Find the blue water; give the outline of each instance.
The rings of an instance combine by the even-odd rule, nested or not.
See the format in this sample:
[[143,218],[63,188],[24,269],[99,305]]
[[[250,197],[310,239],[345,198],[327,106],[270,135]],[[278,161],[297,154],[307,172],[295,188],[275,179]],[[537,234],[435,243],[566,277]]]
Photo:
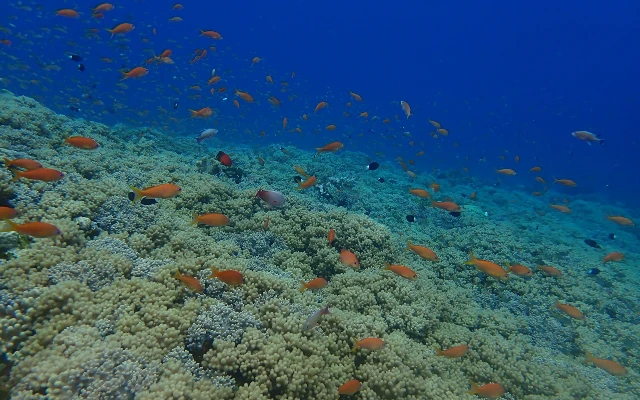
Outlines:
[[[640,38],[640,4],[633,2],[472,2],[342,2],[330,0],[322,2],[289,1],[278,4],[267,2],[183,2],[184,10],[172,10],[173,1],[120,3],[101,20],[91,18],[91,9],[79,4],[80,19],[56,17],[55,10],[76,5],[57,2],[42,4],[22,2],[31,9],[10,8],[0,17],[1,39],[10,39],[13,46],[0,48],[7,55],[0,62],[6,89],[34,97],[58,112],[105,122],[163,126],[173,135],[193,135],[215,123],[234,141],[291,143],[309,149],[337,139],[378,159],[380,150],[389,158],[415,159],[417,172],[467,167],[474,177],[497,183],[494,168],[515,168],[519,175],[501,181],[530,191],[539,189],[527,170],[536,165],[542,166],[544,179],[569,178],[579,183],[574,193],[595,193],[605,202],[620,201],[636,205],[640,188],[636,174],[639,79],[635,73],[638,57],[634,49]],[[125,81],[127,89],[115,86],[122,75],[117,71],[145,65],[151,72],[141,79]],[[590,146],[570,136],[575,130],[590,130],[606,140],[606,146]],[[234,87],[252,93],[257,102],[236,109],[231,102]],[[188,110],[206,106],[218,110],[217,117],[207,121],[188,119]],[[211,96],[206,84],[214,67],[228,92]],[[103,30],[128,21],[137,26],[133,32],[113,39]],[[175,65],[146,65],[146,59],[170,48]],[[447,138],[431,139],[429,117],[439,122],[451,132]],[[330,106],[306,122],[300,119],[303,113],[311,114],[319,101],[327,101]],[[218,49],[193,65],[194,51],[214,45]],[[82,55],[87,71],[81,72],[65,56],[71,53]],[[225,38],[219,42],[198,35],[198,29],[217,30]],[[346,109],[349,89],[360,94],[365,101]],[[406,121],[398,101],[408,101],[414,115]],[[288,117],[290,130],[299,126],[305,133],[282,132],[282,117]],[[281,99],[283,105],[276,110],[267,101],[269,94]],[[363,110],[381,120],[356,118]],[[58,65],[59,71],[43,70],[41,63]],[[325,125],[337,124],[337,131],[326,132]],[[290,83],[285,93],[280,91],[282,80]],[[263,60],[250,68],[252,58],[258,56]],[[173,16],[183,17],[183,22],[167,22]],[[273,76],[274,86],[265,81],[266,74]],[[80,112],[69,111],[70,103],[80,108]],[[98,34],[87,35],[90,28],[99,28]],[[418,150],[426,151],[422,158],[413,157]],[[201,92],[187,89],[200,84]],[[381,124],[384,118],[392,118],[391,124]],[[516,154],[522,159],[517,165],[513,159]],[[40,84],[24,83],[35,78]],[[114,63],[99,61],[106,56]],[[171,108],[177,99],[180,108]]]

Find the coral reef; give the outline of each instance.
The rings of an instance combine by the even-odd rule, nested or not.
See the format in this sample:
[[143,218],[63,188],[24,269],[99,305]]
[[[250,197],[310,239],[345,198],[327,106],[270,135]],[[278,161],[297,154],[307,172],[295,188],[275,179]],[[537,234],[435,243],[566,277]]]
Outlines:
[[[6,170],[0,174],[0,198],[20,211],[17,221],[40,220],[56,224],[63,234],[55,239],[24,238],[14,233],[0,233],[0,321],[4,377],[2,382],[16,399],[122,398],[263,399],[337,399],[337,388],[351,378],[364,382],[357,399],[426,399],[465,398],[470,379],[480,383],[501,382],[511,399],[640,398],[637,372],[640,368],[637,279],[627,264],[601,267],[601,254],[591,248],[577,247],[585,220],[556,225],[548,214],[533,221],[532,210],[545,204],[541,199],[522,199],[517,206],[510,201],[514,193],[491,187],[481,202],[465,201],[459,218],[406,195],[409,178],[395,173],[390,162],[379,173],[402,188],[379,184],[375,176],[358,174],[367,157],[359,153],[329,154],[325,163],[293,148],[287,155],[272,146],[273,157],[262,166],[254,161],[258,150],[236,145],[233,170],[221,167],[207,150],[196,148],[192,138],[170,138],[151,128],[133,132],[124,125],[112,127],[57,115],[32,99],[0,93],[0,135],[8,147],[0,151],[5,157],[29,157],[66,172],[62,182],[12,181]],[[477,257],[501,264],[521,262],[535,270],[531,279],[514,276],[502,283],[464,264],[471,249]],[[183,187],[179,196],[148,205],[128,201],[129,186],[143,187],[172,182]],[[631,372],[618,378],[583,362],[585,349],[599,357],[617,360]],[[80,132],[99,141],[100,149],[81,154],[59,143],[68,132]],[[292,166],[298,164],[327,180],[304,192],[294,191]],[[232,222],[223,228],[190,224],[193,213],[223,212]],[[270,208],[254,195],[260,187],[281,190],[288,199],[285,208]],[[465,176],[445,176],[452,184],[446,195],[458,197],[479,183]],[[234,287],[211,277],[211,268],[241,271],[245,283]],[[407,240],[433,248],[440,261],[427,261],[405,250]],[[557,299],[579,308],[587,316],[584,321],[572,320],[552,308]],[[469,353],[457,360],[436,356],[434,347],[443,348],[468,343]],[[355,341],[367,337],[381,337],[387,345],[379,351],[351,350]],[[620,242],[629,260],[637,260],[637,238],[622,229]],[[417,272],[417,280],[408,280],[383,269],[386,263],[404,264]],[[329,312],[313,330],[302,331],[306,317],[329,304]],[[300,283],[321,276],[330,282],[324,290],[299,292]],[[198,278],[204,289],[196,293],[174,277],[177,271]],[[341,249],[352,251],[360,261],[359,270],[343,265],[338,257]],[[562,277],[547,277],[534,268],[542,264],[554,265],[562,271]],[[584,213],[590,224],[603,224],[599,215]],[[585,275],[593,266],[604,270],[597,278]],[[326,235],[334,228],[336,240],[331,246]],[[408,223],[405,215],[416,214],[418,223]],[[429,184],[430,176],[412,184]]]

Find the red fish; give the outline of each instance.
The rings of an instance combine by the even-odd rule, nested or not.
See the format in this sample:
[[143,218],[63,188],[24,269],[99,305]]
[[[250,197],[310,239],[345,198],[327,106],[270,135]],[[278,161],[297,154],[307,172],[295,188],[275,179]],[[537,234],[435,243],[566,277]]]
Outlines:
[[216,157],[217,160],[222,164],[227,167],[231,167],[232,163],[232,161],[228,154],[224,153],[223,151],[219,151]]

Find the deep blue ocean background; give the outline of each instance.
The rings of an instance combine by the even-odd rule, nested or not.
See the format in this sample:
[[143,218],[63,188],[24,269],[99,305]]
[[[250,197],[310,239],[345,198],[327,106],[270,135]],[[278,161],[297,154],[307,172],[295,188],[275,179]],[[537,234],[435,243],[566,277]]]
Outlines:
[[[33,95],[58,112],[112,124],[117,122],[166,127],[170,134],[191,136],[212,125],[211,120],[190,120],[188,110],[209,106],[218,110],[217,127],[236,144],[287,142],[309,150],[337,139],[346,143],[347,149],[364,151],[377,160],[382,150],[389,161],[398,156],[417,159],[416,172],[468,167],[474,177],[497,183],[494,168],[515,168],[519,175],[500,180],[528,191],[541,190],[527,171],[536,164],[542,166],[544,179],[569,178],[579,183],[570,193],[596,193],[604,203],[617,201],[637,205],[640,191],[637,133],[640,84],[637,74],[639,57],[636,48],[640,40],[640,3],[629,1],[607,2],[586,1],[552,2],[463,1],[449,2],[347,2],[328,0],[320,3],[303,1],[261,2],[182,2],[184,10],[172,10],[173,1],[138,1],[119,4],[101,20],[91,19],[91,8],[81,2],[22,3],[30,7],[0,17],[1,24],[12,31],[0,34],[14,43],[9,51],[30,68],[19,69],[4,78],[35,79],[42,74],[54,80],[43,94],[40,86],[6,87],[18,94]],[[134,68],[167,48],[172,49],[175,65],[149,66],[151,72],[142,79],[126,81],[125,91],[114,86],[122,76],[118,70]],[[570,136],[576,130],[588,130],[607,140],[605,146],[590,146]],[[210,96],[206,84],[214,67],[224,80],[225,95]],[[256,96],[256,104],[242,104],[238,110],[232,104],[234,86]],[[110,38],[105,30],[123,22],[132,22],[137,28],[125,37]],[[431,139],[429,118],[439,121],[451,133],[447,138]],[[78,20],[55,17],[55,11],[63,6],[85,11]],[[217,50],[195,64],[190,64],[195,49],[215,45]],[[82,55],[87,71],[81,72],[64,57],[71,53]],[[330,106],[305,122],[299,116],[312,113],[316,103],[325,100]],[[198,29],[219,31],[225,38],[219,42],[200,36]],[[290,128],[300,126],[305,134],[282,132],[282,118],[287,116]],[[347,109],[350,90],[359,93],[365,100]],[[414,115],[406,121],[398,101],[408,101]],[[283,102],[276,110],[266,100],[271,93]],[[377,122],[356,117],[362,111],[381,117]],[[190,85],[202,85],[201,98],[193,98]],[[43,71],[41,64],[54,64],[63,68],[59,71]],[[339,128],[329,133],[323,128],[334,122]],[[289,83],[286,94],[279,91],[282,80]],[[272,75],[276,85],[266,84],[265,75]],[[426,151],[422,159],[412,157],[419,149]],[[252,58],[258,56],[263,60],[250,68]],[[69,111],[69,104],[78,105],[80,112]],[[103,56],[114,60],[110,65],[100,61]],[[96,35],[86,33],[91,28],[101,29]],[[384,117],[394,120],[389,125],[381,124]],[[178,15],[183,22],[167,22]],[[516,154],[522,159],[518,165],[513,159]],[[170,107],[177,99],[179,109]],[[409,130],[411,139],[401,134]],[[93,104],[99,98],[105,105]]]

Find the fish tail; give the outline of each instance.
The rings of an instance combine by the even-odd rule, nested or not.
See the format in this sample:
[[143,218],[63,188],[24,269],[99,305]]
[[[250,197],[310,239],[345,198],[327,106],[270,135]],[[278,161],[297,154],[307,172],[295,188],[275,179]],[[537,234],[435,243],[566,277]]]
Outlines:
[[430,207],[435,207],[436,205],[436,203],[432,198],[431,201]]
[[135,196],[133,200],[132,199],[132,203],[134,203],[140,200],[144,197],[146,197],[142,194],[142,190],[132,186],[130,186],[130,189],[134,192]]
[[211,267],[212,273],[209,277],[210,278],[214,278],[218,275],[220,271],[216,268],[215,267]]
[[189,109],[187,110],[191,113],[190,118],[195,118],[197,115],[197,111]]
[[11,162],[11,160],[5,157],[4,160],[4,164],[6,168],[10,168]]
[[4,221],[9,225],[7,226],[6,226],[1,229],[0,228],[0,232],[6,232],[17,231],[17,224],[16,224],[8,219],[4,219]]
[[181,279],[179,278],[182,277],[182,275],[179,270],[173,275],[173,278],[177,279]]
[[512,266],[508,263],[505,264],[505,265],[507,268],[507,272],[511,272],[512,270]]
[[193,225],[197,225],[199,221],[198,222],[199,216],[195,213],[193,213],[193,218],[190,224]]
[[317,152],[316,156],[317,155],[318,155],[322,153],[323,151],[323,149],[321,148],[316,148]]
[[104,29],[107,31],[111,34],[111,38],[113,38],[114,34],[113,30],[114,31],[115,30],[109,29]]
[[408,239],[407,242],[407,247],[403,250],[406,251],[410,250],[412,245],[410,241]]
[[442,356],[443,354],[442,350],[436,346],[435,345],[433,346],[435,351],[436,356]]
[[469,260],[464,263],[467,265],[474,265],[475,261],[477,260],[472,251],[470,249],[469,254]]
[[305,282],[301,282],[301,287],[299,288],[299,292],[301,293],[305,291],[306,289],[307,291],[307,287]]
[[13,174],[12,182],[18,181],[21,177],[23,172],[15,170],[11,170],[11,171]]
[[470,380],[471,387],[467,393],[468,394],[477,394],[479,391],[479,387],[474,381]]
[[591,362],[596,358],[587,350],[586,349],[585,354],[586,360],[589,362]]
[[353,346],[353,347],[351,351],[352,353],[356,352],[359,346],[357,343]]

